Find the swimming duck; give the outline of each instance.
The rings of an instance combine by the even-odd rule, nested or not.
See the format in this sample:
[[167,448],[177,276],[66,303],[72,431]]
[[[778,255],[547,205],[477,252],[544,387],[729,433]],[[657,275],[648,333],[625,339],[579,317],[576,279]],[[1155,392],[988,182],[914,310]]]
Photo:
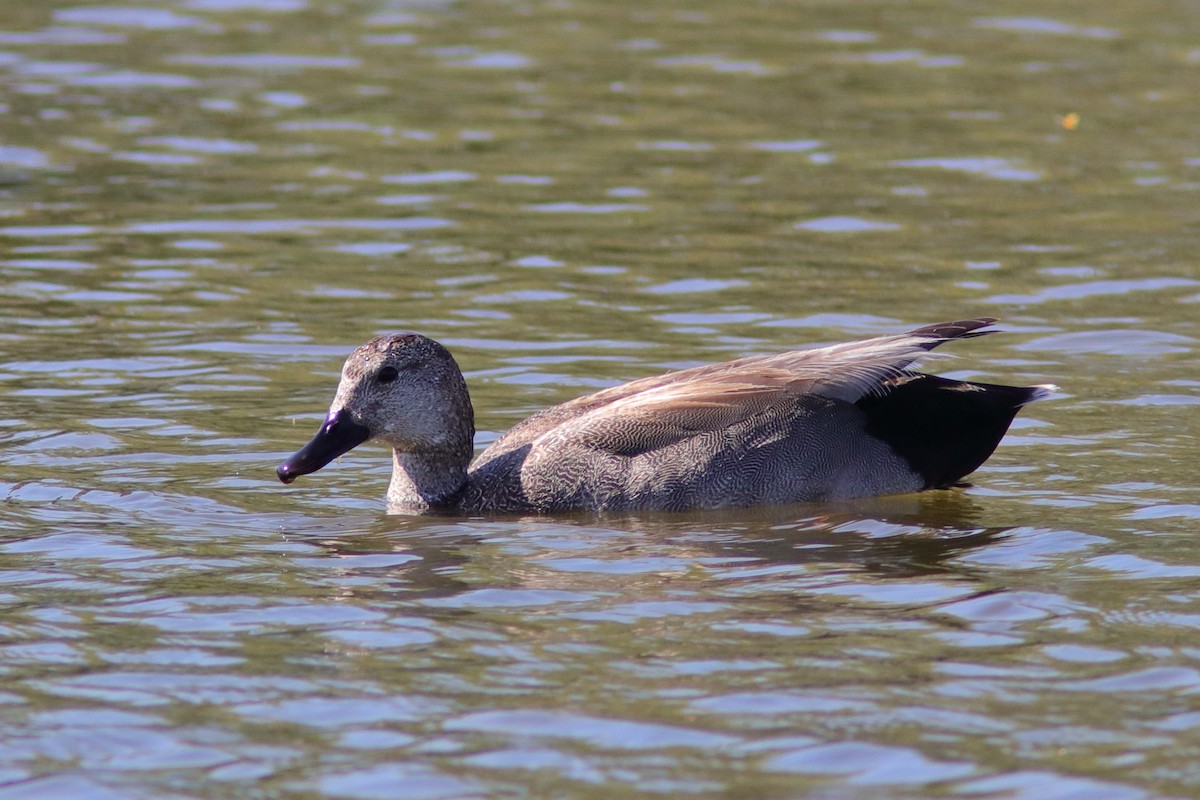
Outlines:
[[431,338],[408,332],[376,337],[354,350],[346,361],[330,411],[312,441],[276,468],[285,485],[371,439],[393,448],[393,471],[387,497],[390,509],[413,513],[487,514],[647,509],[672,510],[738,507],[884,495],[953,486],[990,457],[1022,405],[1049,396],[1054,386],[1019,387],[954,380],[913,371],[914,364],[945,341],[985,335],[994,318],[980,318],[929,325],[904,333],[815,348],[755,356],[648,377],[592,393],[542,411],[516,425],[473,460],[474,412],[464,377],[449,350]]

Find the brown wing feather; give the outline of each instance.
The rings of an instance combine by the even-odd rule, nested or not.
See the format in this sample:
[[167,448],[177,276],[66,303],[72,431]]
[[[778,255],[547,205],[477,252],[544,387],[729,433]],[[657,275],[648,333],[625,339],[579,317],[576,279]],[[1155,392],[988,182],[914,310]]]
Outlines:
[[643,453],[662,449],[707,432],[727,430],[783,402],[792,394],[787,384],[765,385],[745,384],[728,381],[713,381],[701,386],[689,384],[664,387],[615,402],[574,419],[571,424],[547,432],[533,444],[557,450],[573,444],[592,450],[630,457]]
[[944,340],[988,334],[980,329],[994,322],[989,317],[928,326],[905,333],[812,349],[757,356],[645,378],[600,391],[539,412],[511,429],[478,458],[474,467],[525,446],[564,439],[614,453],[631,454],[666,446],[702,432],[725,429],[801,394],[812,394],[852,402],[870,393],[886,391],[886,385]]

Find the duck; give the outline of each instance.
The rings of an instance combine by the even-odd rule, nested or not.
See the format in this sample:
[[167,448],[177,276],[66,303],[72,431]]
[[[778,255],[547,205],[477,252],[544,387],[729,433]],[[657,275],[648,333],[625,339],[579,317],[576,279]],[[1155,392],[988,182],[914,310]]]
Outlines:
[[837,344],[748,357],[646,377],[591,393],[533,414],[474,456],[474,410],[462,371],[446,346],[413,331],[377,336],[354,350],[345,362],[329,412],[311,441],[277,467],[277,476],[285,485],[316,471],[360,444],[373,440],[392,448],[392,474],[386,497],[389,511],[414,514],[487,515],[571,512],[677,511],[819,502],[952,488],[991,456],[1022,406],[1048,397],[1058,388],[1050,384],[1022,387],[957,380],[916,371],[914,367],[942,343],[994,333],[995,318],[985,317],[929,325],[904,332]]

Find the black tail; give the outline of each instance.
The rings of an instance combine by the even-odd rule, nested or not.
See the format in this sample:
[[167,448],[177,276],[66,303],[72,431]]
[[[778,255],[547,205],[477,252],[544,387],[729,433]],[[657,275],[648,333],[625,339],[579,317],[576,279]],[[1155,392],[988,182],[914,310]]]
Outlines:
[[[909,373],[888,383],[885,394],[864,396],[857,404],[867,417],[866,432],[885,442],[925,479],[925,488],[944,488],[952,485],[979,467],[994,451],[1023,404],[1048,396],[1048,387],[1019,387],[958,381],[917,373]],[[980,335],[972,330],[990,324],[991,320],[972,320],[925,328],[912,333],[930,331],[939,338],[930,347],[947,338]]]

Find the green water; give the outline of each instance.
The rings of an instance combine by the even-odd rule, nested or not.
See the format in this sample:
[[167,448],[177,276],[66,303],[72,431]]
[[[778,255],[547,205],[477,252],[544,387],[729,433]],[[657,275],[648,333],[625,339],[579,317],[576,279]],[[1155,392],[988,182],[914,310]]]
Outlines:
[[[1200,14],[1191,4],[997,3],[440,3],[196,0],[129,5],[8,0],[0,12],[0,798],[914,797],[1188,797],[1200,793],[1200,570],[1197,497],[1200,112],[1195,102]],[[483,444],[533,411],[587,391],[666,369],[978,315],[1001,316],[1006,334],[960,343],[932,368],[960,377],[1064,387],[1057,399],[1028,408],[969,489],[830,506],[606,519],[425,520],[386,515],[387,453],[368,446],[288,488],[277,484],[273,466],[307,439],[329,404],[343,356],[371,334],[412,328],[447,343],[468,374]]]

